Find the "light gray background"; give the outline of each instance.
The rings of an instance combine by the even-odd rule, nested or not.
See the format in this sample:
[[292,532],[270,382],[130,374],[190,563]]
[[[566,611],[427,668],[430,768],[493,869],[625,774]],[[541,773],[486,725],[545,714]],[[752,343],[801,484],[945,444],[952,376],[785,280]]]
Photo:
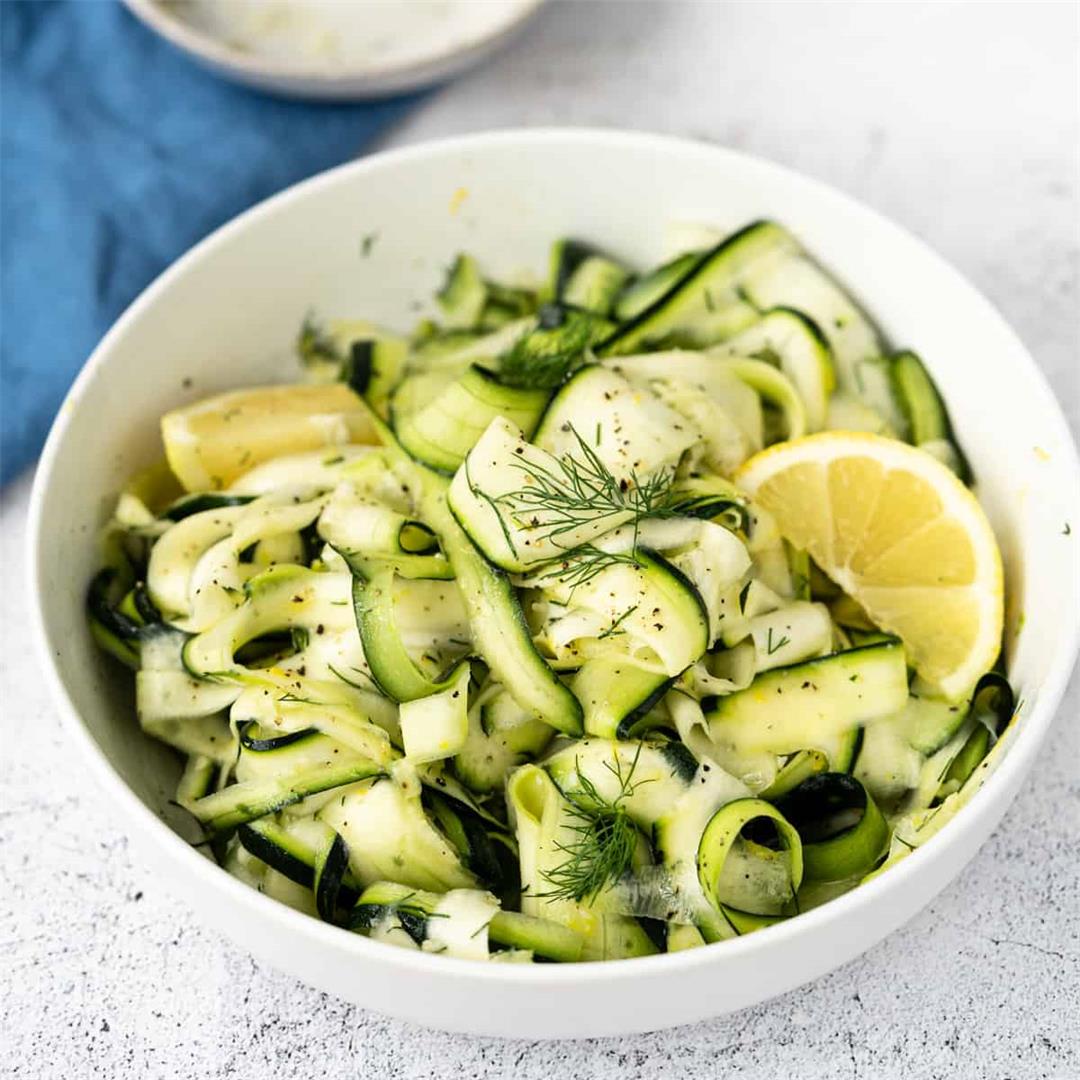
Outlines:
[[[1019,1078],[1080,1076],[1080,686],[1076,677],[1030,781],[995,836],[955,884],[913,923],[867,955],[815,984],[733,1017],[649,1036],[572,1043],[503,1042],[431,1033],[346,1006],[262,966],[203,928],[131,856],[123,827],[64,738],[35,671],[25,630],[23,535],[29,477],[6,491],[0,522],[3,611],[0,679],[0,1075],[87,1077],[472,1077],[559,1078],[712,1077]],[[425,102],[386,142],[393,146],[451,133],[522,124],[594,124],[681,133],[748,150],[833,182],[924,237],[984,290],[1019,331],[1050,378],[1075,432],[1080,427],[1078,289],[1080,190],[1080,7],[1072,3],[714,3],[705,4],[583,3],[551,6],[509,52]]]

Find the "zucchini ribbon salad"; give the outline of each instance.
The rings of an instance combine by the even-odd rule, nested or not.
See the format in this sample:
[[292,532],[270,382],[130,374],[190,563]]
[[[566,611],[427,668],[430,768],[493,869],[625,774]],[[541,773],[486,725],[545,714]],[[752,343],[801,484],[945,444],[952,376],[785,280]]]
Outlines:
[[90,629],[104,649],[134,670],[138,724],[186,760],[175,799],[202,826],[205,847],[229,872],[284,903],[372,939],[457,957],[522,962],[616,959],[686,949],[752,932],[817,906],[889,867],[942,827],[986,774],[1015,705],[999,660],[1004,602],[1000,556],[939,393],[916,353],[892,350],[859,307],[780,224],[757,221],[726,238],[702,228],[664,265],[642,273],[579,240],[557,240],[543,285],[525,288],[490,280],[472,256],[458,256],[436,301],[438,315],[404,338],[359,321],[305,322],[298,340],[304,383],[236,390],[172,412],[160,421],[167,460],[131,480],[105,533],[106,565],[89,588]]

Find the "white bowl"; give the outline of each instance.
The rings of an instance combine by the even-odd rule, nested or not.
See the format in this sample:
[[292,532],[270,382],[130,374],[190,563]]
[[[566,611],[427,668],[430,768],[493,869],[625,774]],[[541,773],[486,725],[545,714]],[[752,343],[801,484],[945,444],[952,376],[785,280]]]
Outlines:
[[[956,876],[1004,815],[1039,748],[1065,687],[1080,635],[1080,466],[1062,415],[1035,363],[989,303],[928,248],[878,215],[818,183],[737,153],[670,138],[596,131],[530,131],[470,136],[374,156],[319,176],[251,210],[207,239],[160,277],[125,313],[96,350],[60,410],[37,472],[30,527],[33,628],[59,709],[152,868],[208,922],[266,961],[360,1005],[449,1030],[520,1037],[611,1035],[661,1028],[741,1008],[793,988],[850,960],[905,922]],[[93,537],[128,473],[160,455],[156,419],[170,407],[227,387],[296,377],[291,344],[306,310],[367,316],[404,328],[416,318],[413,302],[431,296],[454,252],[467,248],[499,275],[542,266],[553,236],[578,234],[642,265],[656,258],[667,223],[692,220],[733,227],[766,214],[784,222],[856,291],[893,340],[921,351],[944,393],[1003,548],[1010,598],[1007,635],[1011,678],[1026,703],[1000,765],[959,816],[896,868],[830,904],[747,937],[692,951],[616,962],[561,966],[487,965],[396,949],[318,922],[256,893],[203,857],[165,824],[179,766],[168,751],[139,735],[127,678],[96,651],[84,626],[83,596],[98,557]],[[368,258],[361,257],[361,237],[379,234]]]
[[[160,0],[124,0],[128,8],[148,27],[203,66],[228,79],[268,93],[304,99],[342,101],[384,97],[424,87],[457,74],[480,62],[507,42],[539,8],[545,0],[443,0],[439,3],[397,0],[368,4],[337,0],[312,5],[309,0],[265,0],[257,11],[215,0],[203,0],[201,7],[214,13],[214,18],[201,20]],[[199,6],[188,5],[197,16]]]

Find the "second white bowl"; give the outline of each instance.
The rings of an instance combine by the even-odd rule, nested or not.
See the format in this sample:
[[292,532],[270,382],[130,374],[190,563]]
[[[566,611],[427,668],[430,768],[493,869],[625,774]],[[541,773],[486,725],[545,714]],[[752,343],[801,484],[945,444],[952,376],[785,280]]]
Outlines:
[[503,46],[533,15],[544,0],[357,0],[243,0],[167,3],[162,0],[124,0],[129,9],[150,29],[208,69],[225,78],[268,93],[307,99],[341,101],[377,98],[417,89],[461,73]]

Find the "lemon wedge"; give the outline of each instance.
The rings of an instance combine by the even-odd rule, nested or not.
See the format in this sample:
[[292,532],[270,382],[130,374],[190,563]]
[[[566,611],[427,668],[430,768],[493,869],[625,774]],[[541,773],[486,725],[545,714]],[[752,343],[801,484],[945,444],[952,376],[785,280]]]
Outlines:
[[273,457],[342,444],[377,441],[369,415],[359,397],[343,383],[317,385],[301,384],[250,388],[221,394],[168,413],[161,419],[161,432],[169,467],[188,492],[222,489],[245,472]]
[[869,433],[829,431],[778,444],[751,457],[736,474],[736,483],[775,518],[780,532],[789,542],[807,551],[822,570],[863,607],[877,625],[901,638],[917,673],[950,700],[961,700],[994,662],[1000,647],[1003,625],[1003,577],[1000,553],[988,519],[973,495],[946,466],[927,453],[903,443]]

